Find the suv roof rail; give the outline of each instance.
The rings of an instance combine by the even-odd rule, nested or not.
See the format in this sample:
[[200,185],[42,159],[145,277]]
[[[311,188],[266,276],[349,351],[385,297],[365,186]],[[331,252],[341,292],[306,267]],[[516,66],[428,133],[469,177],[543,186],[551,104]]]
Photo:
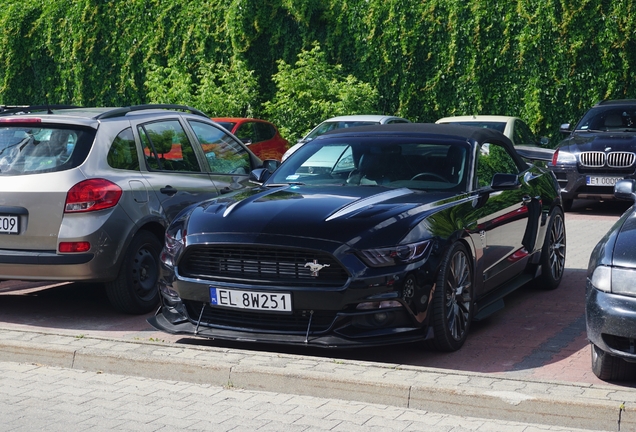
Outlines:
[[48,114],[53,114],[52,109],[65,109],[80,108],[79,106],[71,105],[57,105],[52,105],[14,105],[10,106],[8,105],[4,105],[0,106],[0,115],[6,115],[24,113],[22,114],[30,113],[38,111],[47,111]]
[[154,109],[165,109],[187,111],[193,114],[208,118],[210,118],[205,113],[189,106],[173,104],[145,104],[143,105],[137,105],[112,109],[94,117],[98,120],[124,116],[130,112]]
[[608,105],[619,105],[636,104],[636,99],[620,99],[616,100],[603,100],[598,102],[595,106]]

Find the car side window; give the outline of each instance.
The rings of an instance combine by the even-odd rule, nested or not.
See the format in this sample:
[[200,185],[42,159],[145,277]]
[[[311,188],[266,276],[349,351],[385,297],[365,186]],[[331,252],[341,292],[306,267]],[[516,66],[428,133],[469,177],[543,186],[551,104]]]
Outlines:
[[253,122],[246,122],[239,126],[235,134],[239,139],[245,143],[253,143],[257,142],[257,136],[255,131]]
[[192,145],[188,139],[186,134],[178,120],[166,120],[146,124],[138,126],[138,130],[142,144],[147,167],[151,170],[162,171],[197,172],[201,171]]
[[492,143],[485,143],[478,149],[477,158],[476,176],[477,188],[488,187],[492,182],[493,176],[498,173],[513,174],[519,174],[519,169],[515,161],[506,148],[500,145]]
[[267,123],[258,122],[254,123],[256,131],[256,140],[253,142],[259,142],[269,140],[275,136],[276,132],[273,126]]
[[131,127],[120,132],[114,140],[107,156],[107,163],[113,168],[118,169],[139,171],[140,170],[137,150]]
[[534,136],[527,125],[520,120],[515,121],[514,136],[514,141],[516,145],[535,145],[537,144],[535,140]]
[[251,169],[249,154],[239,143],[224,131],[212,125],[194,120],[188,120],[200,143],[210,170],[214,173],[227,174],[248,174]]

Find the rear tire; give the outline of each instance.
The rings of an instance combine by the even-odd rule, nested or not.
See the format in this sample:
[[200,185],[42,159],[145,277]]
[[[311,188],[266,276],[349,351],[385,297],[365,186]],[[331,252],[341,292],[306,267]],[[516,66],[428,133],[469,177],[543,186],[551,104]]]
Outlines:
[[558,287],[562,279],[565,267],[566,247],[566,235],[564,217],[563,213],[557,206],[553,211],[548,224],[540,258],[541,274],[535,282],[536,287],[546,290],[552,290]]
[[428,344],[438,351],[455,351],[461,348],[467,337],[473,315],[473,277],[470,257],[465,247],[461,242],[456,242],[450,247],[443,260],[433,296],[431,321],[434,331],[434,339]]
[[126,253],[117,277],[114,281],[106,283],[106,293],[111,304],[119,312],[130,314],[144,314],[154,309],[159,304],[159,293],[157,287],[157,283],[159,275],[159,255],[163,246],[155,235],[147,231],[140,231],[134,237]]
[[606,381],[620,381],[633,380],[636,376],[636,366],[627,362],[621,358],[613,356],[591,343],[591,360],[593,373],[600,379]]

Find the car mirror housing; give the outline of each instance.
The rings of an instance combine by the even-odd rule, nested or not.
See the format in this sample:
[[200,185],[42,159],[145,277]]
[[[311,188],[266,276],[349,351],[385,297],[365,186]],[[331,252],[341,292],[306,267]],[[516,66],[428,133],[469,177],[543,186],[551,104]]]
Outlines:
[[540,138],[540,145],[546,147],[549,145],[549,138],[545,136],[544,136]]
[[249,177],[249,181],[255,183],[259,184],[263,184],[271,175],[273,173],[266,168],[258,168],[250,172]]
[[491,184],[491,188],[494,190],[507,190],[519,188],[520,184],[517,175],[513,174],[501,173],[496,173],[493,177]]
[[614,195],[617,199],[630,200],[636,201],[636,196],[635,191],[636,181],[632,179],[624,179],[617,182],[614,187]]
[[273,173],[281,164],[281,162],[277,160],[273,159],[268,159],[263,161],[263,165],[262,167],[266,169],[271,173]]
[[559,132],[563,134],[567,134],[571,133],[571,127],[570,123],[564,123],[563,125],[562,123],[559,129]]

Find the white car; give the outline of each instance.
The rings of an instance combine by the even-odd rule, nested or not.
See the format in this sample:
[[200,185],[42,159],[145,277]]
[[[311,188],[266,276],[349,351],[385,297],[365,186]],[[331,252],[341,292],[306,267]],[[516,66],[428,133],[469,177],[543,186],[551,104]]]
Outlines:
[[335,129],[382,124],[409,123],[410,121],[401,117],[381,115],[350,115],[335,117],[328,119],[321,123],[309,132],[306,136],[301,139],[284,153],[282,157],[282,162],[286,159],[305,143],[325,133]]
[[529,159],[551,162],[554,153],[554,149],[546,148],[548,141],[545,137],[538,139],[525,122],[516,117],[493,115],[471,115],[467,116],[461,116],[445,117],[436,121],[437,124],[454,124],[495,129],[507,136],[513,143],[518,153],[523,157]]

